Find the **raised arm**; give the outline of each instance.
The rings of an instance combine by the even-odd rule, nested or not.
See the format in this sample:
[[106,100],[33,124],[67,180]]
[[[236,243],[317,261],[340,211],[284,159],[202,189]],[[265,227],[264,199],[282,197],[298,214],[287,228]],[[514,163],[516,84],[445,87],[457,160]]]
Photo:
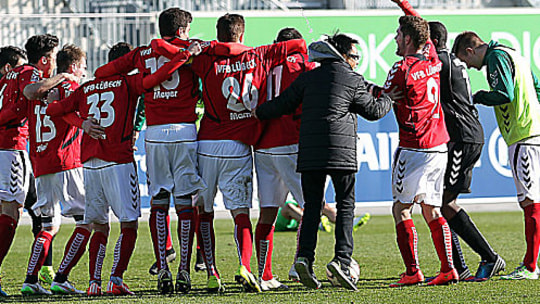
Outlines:
[[390,0],[393,2],[397,4],[402,10],[406,15],[411,15],[420,17],[420,15],[412,6],[408,1],[409,0]]
[[126,74],[135,69],[136,68],[134,62],[133,58],[136,52],[140,51],[136,49],[108,63],[101,66],[94,72],[94,76],[100,78],[111,76],[117,74]]

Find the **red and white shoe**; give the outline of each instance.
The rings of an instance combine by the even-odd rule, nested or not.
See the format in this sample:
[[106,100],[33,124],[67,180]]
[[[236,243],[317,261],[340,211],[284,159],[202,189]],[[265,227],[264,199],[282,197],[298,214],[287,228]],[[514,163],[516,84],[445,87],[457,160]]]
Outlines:
[[455,269],[451,269],[450,271],[444,273],[442,272],[437,275],[434,279],[427,283],[428,286],[441,285],[445,285],[455,283],[459,280],[459,275]]
[[406,273],[402,273],[400,277],[401,277],[399,281],[391,284],[390,283],[389,287],[399,287],[412,285],[416,285],[424,282],[425,280],[424,276],[421,270],[418,270],[415,274],[411,275],[407,275]]
[[119,285],[111,281],[109,281],[106,292],[107,294],[118,295],[133,295],[135,294],[131,291],[130,291],[128,286],[123,282]]
[[88,296],[101,296],[102,294],[102,289],[100,285],[96,282],[92,282],[88,288],[86,293],[87,293]]

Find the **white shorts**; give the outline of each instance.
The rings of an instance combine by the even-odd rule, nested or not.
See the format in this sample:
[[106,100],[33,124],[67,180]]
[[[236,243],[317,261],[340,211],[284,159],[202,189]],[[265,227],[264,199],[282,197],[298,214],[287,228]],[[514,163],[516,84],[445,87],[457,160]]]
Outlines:
[[521,202],[528,198],[535,203],[540,203],[540,137],[534,137],[523,140],[509,146],[509,158],[514,180],[516,186],[518,201]]
[[[61,219],[60,215],[72,217],[78,215],[83,216],[85,208],[85,196],[83,176],[83,168],[75,168],[70,170],[40,176],[36,178],[37,201],[32,208],[37,216],[52,218],[52,226],[60,227]],[[62,209],[59,207],[62,202]]]
[[252,182],[252,156],[250,146],[244,144],[238,141],[226,140],[219,141],[199,141],[198,158],[200,173],[207,186],[205,190],[200,191],[198,205],[204,207],[205,212],[212,212],[218,186],[222,193],[224,205],[227,210],[234,210],[242,208],[251,208],[252,204],[252,193],[253,189]]
[[84,170],[84,182],[86,194],[85,215],[85,223],[93,223],[104,224],[108,223],[109,217],[109,206],[120,222],[130,222],[135,221],[141,216],[140,205],[140,199],[138,179],[135,163],[118,164],[113,162],[107,162],[96,158],[92,158],[83,164]]
[[285,146],[266,149],[262,149],[255,151],[255,166],[257,181],[260,207],[282,207],[286,201],[289,191],[302,209],[304,205],[304,200],[301,185],[301,175],[296,171],[298,152],[298,144]]
[[439,207],[442,205],[442,198],[445,172],[448,159],[447,154],[446,145],[442,145],[429,150],[414,150],[403,148],[398,148],[395,153],[393,165],[392,178],[392,193],[394,202],[409,203],[424,203],[428,205]]
[[8,202],[15,201],[23,206],[29,189],[30,176],[31,172],[31,166],[27,152],[19,150],[0,150],[0,200]]
[[[154,197],[163,190],[172,194],[175,198],[189,195],[206,188],[204,183],[198,172],[197,157],[197,153],[196,128],[195,124],[168,124],[164,125],[148,126],[145,137],[145,143],[147,166],[147,178],[149,193],[150,197]],[[191,200],[182,199],[178,200],[174,199],[176,204],[191,204]],[[169,196],[168,198],[159,201],[155,200],[152,202],[169,204]]]

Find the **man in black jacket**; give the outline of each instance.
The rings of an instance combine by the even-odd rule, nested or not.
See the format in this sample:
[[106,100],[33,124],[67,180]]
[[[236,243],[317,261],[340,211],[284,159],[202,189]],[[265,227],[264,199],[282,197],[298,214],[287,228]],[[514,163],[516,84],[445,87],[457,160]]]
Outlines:
[[291,113],[302,104],[302,109],[297,170],[301,174],[302,190],[305,201],[305,208],[300,229],[298,255],[295,266],[301,281],[305,286],[317,289],[322,285],[315,277],[312,269],[317,239],[317,229],[324,200],[325,181],[328,174],[331,178],[335,189],[337,206],[335,258],[326,266],[345,288],[356,290],[355,280],[351,278],[349,269],[353,248],[352,232],[355,203],[355,175],[358,169],[356,156],[357,128],[356,113],[369,120],[379,120],[391,109],[391,99],[385,95],[375,100],[367,91],[364,78],[353,71],[359,62],[360,56],[356,47],[357,41],[343,34],[336,34],[324,40],[312,43],[309,47],[309,60],[321,63],[320,67],[302,74],[278,97],[259,106],[255,113],[259,119],[264,120]]
[[446,219],[452,231],[452,244],[454,265],[459,275],[459,280],[470,280],[472,276],[464,260],[456,233],[482,258],[475,276],[476,280],[486,280],[505,268],[505,261],[494,251],[470,218],[465,210],[455,203],[459,193],[470,193],[472,170],[475,164],[479,160],[484,142],[484,133],[480,123],[478,113],[472,102],[471,90],[465,63],[461,61],[446,48],[447,36],[447,29],[442,23],[435,21],[429,22],[430,36],[436,48],[440,61],[442,62],[440,96],[446,124],[450,137],[448,145],[448,160],[444,182],[443,204],[440,210]]

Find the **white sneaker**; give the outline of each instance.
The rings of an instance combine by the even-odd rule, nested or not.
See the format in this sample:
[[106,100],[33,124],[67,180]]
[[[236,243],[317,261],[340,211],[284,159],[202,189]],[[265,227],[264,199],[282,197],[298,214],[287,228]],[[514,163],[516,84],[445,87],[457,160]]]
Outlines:
[[280,290],[284,291],[285,290],[289,290],[289,287],[286,285],[280,282],[275,278],[270,279],[272,280],[266,280],[268,281],[262,280],[261,279],[260,285],[262,290],[265,291],[276,290]]
[[64,283],[54,281],[51,285],[51,290],[53,294],[83,294],[87,292],[80,290],[79,290],[74,287],[69,281],[65,281]]
[[300,280],[300,278],[293,264],[290,269],[288,274],[289,278],[289,280],[291,280],[295,282],[299,282]]
[[47,290],[38,283],[33,284],[29,283],[23,283],[23,285],[21,289],[21,293],[24,295],[49,295],[53,294],[51,292]]

